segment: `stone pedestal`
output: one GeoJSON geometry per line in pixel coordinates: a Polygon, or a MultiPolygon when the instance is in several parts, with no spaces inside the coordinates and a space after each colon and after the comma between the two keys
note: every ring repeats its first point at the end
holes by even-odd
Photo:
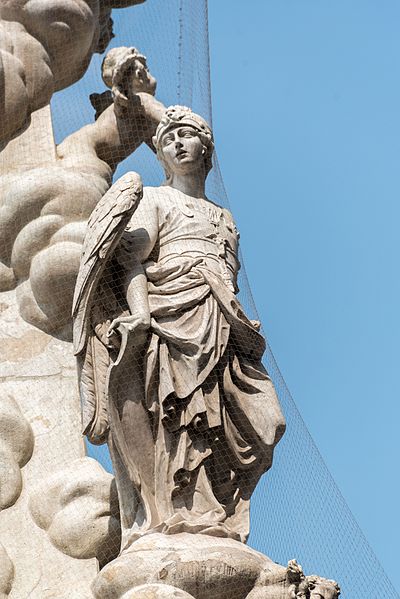
{"type": "Polygon", "coordinates": [[[100,572],[93,586],[94,596],[98,599],[155,599],[167,597],[205,599],[244,599],[251,597],[282,599],[288,597],[286,577],[287,569],[273,562],[267,557],[239,542],[230,539],[184,533],[172,535],[153,533],[139,539],[100,572]],[[259,583],[262,584],[262,595],[255,594],[259,583]]]}

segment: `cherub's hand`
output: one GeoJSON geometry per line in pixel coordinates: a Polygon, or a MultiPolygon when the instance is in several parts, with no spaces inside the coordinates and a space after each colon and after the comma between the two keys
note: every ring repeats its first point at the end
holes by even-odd
{"type": "Polygon", "coordinates": [[[126,112],[133,109],[134,107],[136,111],[141,110],[141,102],[139,97],[135,93],[131,93],[128,98],[121,86],[115,84],[112,88],[112,96],[114,104],[114,108],[116,115],[123,118],[128,113],[126,112]]]}
{"type": "Polygon", "coordinates": [[[119,317],[113,320],[107,332],[107,337],[110,338],[116,333],[120,334],[122,341],[127,341],[128,335],[133,334],[133,345],[138,346],[142,345],[147,340],[147,333],[150,327],[150,313],[144,313],[142,314],[128,315],[119,317]]]}

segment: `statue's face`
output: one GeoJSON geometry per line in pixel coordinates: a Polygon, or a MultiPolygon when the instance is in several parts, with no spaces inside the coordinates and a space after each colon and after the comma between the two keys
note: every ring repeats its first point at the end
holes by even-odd
{"type": "Polygon", "coordinates": [[[144,92],[153,95],[155,94],[156,88],[157,83],[155,78],[151,74],[148,69],[146,64],[140,60],[136,60],[134,66],[130,71],[129,76],[128,87],[135,93],[139,93],[144,92]]]}
{"type": "Polygon", "coordinates": [[[198,171],[204,163],[204,146],[195,129],[189,126],[181,126],[167,132],[162,138],[161,143],[164,160],[169,171],[178,174],[188,174],[198,171]]]}
{"type": "Polygon", "coordinates": [[[335,588],[331,585],[327,584],[326,585],[321,583],[316,585],[314,589],[312,589],[310,595],[310,599],[337,599],[337,592],[335,588]]]}

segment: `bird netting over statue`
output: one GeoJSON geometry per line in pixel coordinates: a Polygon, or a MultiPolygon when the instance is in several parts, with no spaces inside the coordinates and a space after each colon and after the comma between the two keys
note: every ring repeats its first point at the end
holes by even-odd
{"type": "MultiPolygon", "coordinates": [[[[0,523],[0,549],[4,554],[6,591],[12,597],[45,597],[35,582],[23,582],[16,565],[34,561],[33,546],[60,572],[64,596],[53,576],[45,585],[59,596],[87,597],[86,593],[71,595],[73,578],[87,589],[101,567],[93,589],[95,597],[177,597],[211,598],[338,597],[338,580],[343,598],[397,597],[329,473],[289,393],[269,347],[264,342],[238,246],[238,236],[213,148],[207,0],[149,0],[145,2],[72,2],[73,11],[54,18],[46,34],[36,27],[33,17],[52,20],[48,13],[1,14],[7,35],[32,51],[17,57],[26,71],[24,81],[35,81],[25,88],[27,121],[21,124],[10,111],[0,156],[2,193],[0,296],[5,313],[0,330],[22,341],[7,346],[6,364],[26,360],[2,373],[7,400],[0,404],[6,431],[7,456],[13,455],[17,482],[6,477],[5,518],[0,523]],[[80,433],[74,353],[77,359],[83,422],[88,454],[115,476],[115,480],[84,454],[80,433]],[[63,33],[76,22],[82,35],[72,47],[63,33]],[[36,530],[31,546],[18,551],[18,538],[29,536],[30,526],[36,530]],[[84,57],[78,57],[87,37],[89,12],[95,23],[84,57]],[[144,553],[163,564],[156,581],[144,553]],[[105,50],[110,34],[109,6],[118,9],[113,12],[115,37],[105,50]],[[247,544],[272,560],[243,547],[247,544]]],[[[12,52],[4,48],[5,66],[12,52]]]]}

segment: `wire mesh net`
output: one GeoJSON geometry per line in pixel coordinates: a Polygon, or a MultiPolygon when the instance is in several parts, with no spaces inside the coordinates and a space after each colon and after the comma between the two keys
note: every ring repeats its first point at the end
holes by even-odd
{"type": "MultiPolygon", "coordinates": [[[[130,170],[140,174],[146,191],[127,229],[102,273],[96,301],[99,314],[92,316],[91,356],[87,356],[87,329],[82,325],[86,353],[80,357],[81,386],[91,387],[84,375],[89,364],[117,362],[123,342],[117,332],[107,334],[115,318],[127,317],[141,299],[141,290],[130,283],[145,275],[150,283],[151,335],[128,352],[113,384],[114,413],[104,414],[98,404],[95,422],[88,406],[86,429],[93,440],[104,441],[108,418],[115,437],[108,446],[88,444],[88,453],[117,476],[122,523],[122,542],[125,547],[153,528],[165,532],[204,531],[241,540],[246,539],[248,499],[261,476],[252,498],[250,545],[283,565],[295,557],[307,572],[339,580],[344,598],[398,597],[355,521],[312,440],[267,345],[263,361],[275,387],[288,426],[275,452],[273,469],[269,470],[273,448],[283,430],[268,379],[251,352],[259,347],[257,325],[246,320],[246,328],[239,329],[245,317],[238,312],[231,314],[237,275],[240,301],[249,319],[257,320],[257,313],[247,281],[243,259],[237,273],[236,232],[216,155],[206,185],[207,200],[188,204],[182,191],[171,193],[162,185],[168,175],[168,144],[196,144],[190,131],[174,126],[163,137],[157,159],[152,138],[166,106],[187,105],[212,125],[207,13],[207,0],[150,0],[143,4],[115,11],[113,16],[116,35],[109,47],[119,49],[102,65],[104,55],[95,54],[82,80],[52,96],[51,109],[59,162],[32,173],[36,189],[41,188],[40,206],[31,220],[18,211],[11,228],[4,227],[2,276],[15,276],[20,313],[29,323],[57,338],[71,340],[70,307],[87,221],[95,205],[100,216],[90,217],[94,233],[86,248],[98,247],[98,222],[104,217],[101,198],[108,192],[115,205],[122,190],[109,187],[130,170]],[[267,442],[254,421],[248,420],[237,397],[251,401],[258,393],[270,411],[272,438],[267,442]],[[139,76],[147,77],[146,66],[157,79],[156,100],[149,92],[139,107],[129,90],[139,76]],[[154,522],[148,515],[155,494],[164,499],[154,522]],[[221,283],[229,289],[230,309],[219,296],[221,283]],[[157,488],[146,489],[157,467],[157,488]],[[106,65],[113,74],[107,85],[106,65]],[[29,253],[28,266],[19,255],[29,253]],[[39,286],[45,270],[47,285],[39,286]],[[131,398],[144,397],[138,406],[131,398]],[[154,456],[145,451],[153,444],[154,456]],[[203,249],[206,236],[210,251],[203,249]],[[140,443],[135,439],[140,428],[140,443]]],[[[120,533],[111,531],[116,538],[97,555],[102,567],[110,560],[120,533]]],[[[32,189],[13,177],[13,196],[25,201],[32,189]]],[[[205,128],[200,137],[204,154],[210,151],[205,128]]],[[[59,424],[69,417],[59,405],[59,424]]],[[[30,167],[34,169],[42,157],[32,155],[30,167]]],[[[237,597],[239,590],[233,584],[229,597],[237,597]]],[[[71,460],[67,449],[63,460],[67,466],[71,460]]],[[[132,197],[131,211],[139,196],[132,197]]],[[[88,271],[98,267],[88,262],[88,271]]],[[[146,80],[148,92],[153,82],[146,80]]]]}

